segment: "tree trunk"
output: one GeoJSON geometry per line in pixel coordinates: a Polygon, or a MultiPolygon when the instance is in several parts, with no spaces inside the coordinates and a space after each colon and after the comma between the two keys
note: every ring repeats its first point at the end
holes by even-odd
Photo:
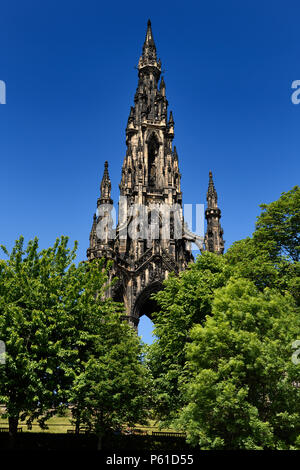
{"type": "Polygon", "coordinates": [[[12,436],[16,435],[18,426],[19,418],[18,414],[17,416],[11,416],[8,418],[9,424],[9,434],[12,436]]]}
{"type": "Polygon", "coordinates": [[[17,432],[18,425],[19,419],[19,415],[15,416],[11,416],[8,418],[9,426],[9,439],[10,441],[9,446],[12,450],[15,446],[15,439],[17,432]]]}
{"type": "Polygon", "coordinates": [[[79,435],[80,429],[80,414],[79,411],[76,417],[75,430],[76,435],[79,435]]]}
{"type": "Polygon", "coordinates": [[[103,435],[104,434],[100,433],[99,432],[98,437],[97,450],[100,451],[102,450],[102,441],[103,435]]]}
{"type": "Polygon", "coordinates": [[[98,440],[97,445],[97,450],[100,451],[102,450],[102,441],[104,434],[104,429],[105,429],[103,425],[103,412],[101,409],[98,419],[98,425],[96,429],[97,429],[98,440]]]}

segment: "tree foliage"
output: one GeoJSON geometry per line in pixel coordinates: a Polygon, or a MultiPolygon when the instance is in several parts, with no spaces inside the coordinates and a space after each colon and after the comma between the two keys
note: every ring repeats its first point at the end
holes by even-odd
{"type": "Polygon", "coordinates": [[[215,289],[225,284],[230,274],[223,258],[215,254],[206,252],[202,256],[198,257],[197,261],[178,277],[172,276],[165,282],[164,290],[157,293],[155,297],[160,307],[160,312],[154,315],[155,328],[154,333],[158,340],[150,347],[149,359],[150,367],[155,378],[156,390],[156,405],[160,418],[168,420],[173,419],[183,402],[178,386],[181,377],[184,373],[185,355],[185,344],[190,341],[190,329],[194,323],[203,323],[206,315],[210,313],[215,289]]]}
{"type": "Polygon", "coordinates": [[[151,407],[151,382],[147,370],[141,361],[142,350],[135,332],[127,323],[121,322],[119,316],[105,318],[94,342],[87,360],[81,363],[80,372],[75,378],[70,395],[74,415],[88,430],[96,433],[98,437],[98,448],[101,449],[102,438],[106,432],[126,427],[144,423],[151,407]]]}
{"type": "Polygon", "coordinates": [[[300,330],[300,318],[293,299],[290,295],[283,296],[277,292],[267,288],[261,293],[250,281],[243,279],[231,280],[225,287],[216,291],[212,308],[212,316],[208,316],[204,325],[195,325],[191,331],[192,343],[187,346],[187,365],[192,377],[183,387],[188,403],[180,413],[179,423],[187,432],[189,441],[195,444],[199,444],[202,449],[285,449],[293,446],[300,432],[300,390],[295,384],[300,382],[300,369],[291,362],[292,344],[300,330]]]}
{"type": "Polygon", "coordinates": [[[91,429],[96,430],[95,417],[101,414],[106,417],[102,424],[102,432],[109,427],[123,423],[135,416],[140,419],[145,411],[145,390],[141,385],[148,386],[147,397],[150,389],[147,382],[147,372],[141,361],[141,350],[138,337],[129,326],[122,321],[123,306],[104,297],[104,291],[107,287],[109,266],[105,266],[104,260],[95,260],[91,263],[83,262],[75,266],[76,245],[72,251],[67,247],[68,237],[57,239],[53,247],[39,251],[37,239],[31,240],[25,248],[22,236],[16,243],[11,253],[2,247],[8,259],[0,261],[0,338],[6,343],[6,363],[0,367],[0,402],[5,405],[11,434],[15,434],[19,419],[30,425],[35,418],[43,428],[51,415],[71,404],[76,424],[87,423],[91,429]],[[110,396],[109,411],[105,401],[110,396]]]}
{"type": "Polygon", "coordinates": [[[73,263],[76,247],[72,250],[67,248],[67,238],[63,237],[55,242],[54,246],[46,250],[38,251],[38,242],[36,238],[25,247],[23,237],[19,237],[10,255],[5,247],[1,247],[8,257],[7,261],[1,260],[0,281],[0,336],[6,345],[6,364],[0,368],[0,401],[5,405],[11,433],[15,433],[19,419],[26,420],[29,425],[37,417],[42,427],[51,414],[53,409],[59,406],[60,394],[56,392],[64,388],[65,380],[61,366],[61,358],[66,354],[62,346],[63,334],[58,325],[66,323],[64,317],[67,313],[65,309],[66,293],[74,275],[76,269],[73,263]]]}
{"type": "Polygon", "coordinates": [[[299,186],[295,186],[294,188],[286,193],[282,193],[281,197],[277,200],[269,204],[261,204],[262,212],[258,218],[256,225],[256,230],[254,234],[255,241],[259,244],[265,246],[268,250],[275,258],[281,255],[287,257],[295,262],[299,261],[300,253],[300,190],[299,186]]]}
{"type": "Polygon", "coordinates": [[[166,281],[164,290],[155,296],[160,308],[155,317],[155,332],[157,340],[152,347],[150,363],[158,393],[156,407],[159,416],[186,430],[191,442],[205,448],[290,448],[297,441],[299,414],[299,390],[294,385],[299,382],[299,369],[291,363],[292,352],[291,345],[299,333],[300,280],[298,255],[299,239],[299,188],[296,187],[273,203],[263,206],[253,236],[233,244],[224,256],[204,252],[191,267],[177,278],[172,277],[166,281]]]}

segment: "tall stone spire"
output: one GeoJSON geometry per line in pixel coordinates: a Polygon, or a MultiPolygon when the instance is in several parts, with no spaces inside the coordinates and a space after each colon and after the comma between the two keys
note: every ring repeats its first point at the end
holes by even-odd
{"type": "Polygon", "coordinates": [[[90,234],[90,246],[87,251],[87,258],[92,259],[95,257],[108,257],[112,255],[113,249],[113,228],[112,230],[113,221],[111,215],[113,201],[111,198],[111,182],[108,170],[108,162],[105,160],[102,180],[100,186],[100,196],[97,201],[97,209],[98,215],[94,214],[92,228],[90,234]]]}
{"type": "Polygon", "coordinates": [[[112,204],[113,202],[111,198],[111,181],[109,176],[108,167],[108,163],[109,162],[105,161],[104,166],[104,171],[103,176],[100,187],[100,197],[98,200],[98,206],[101,204],[112,204]]]}
{"type": "Polygon", "coordinates": [[[210,170],[209,175],[209,183],[207,195],[207,206],[210,210],[211,209],[217,208],[217,193],[214,185],[212,172],[210,170]]]}
{"type": "Polygon", "coordinates": [[[152,21],[148,20],[146,35],[142,50],[142,54],[139,60],[138,66],[139,76],[139,85],[140,83],[145,90],[150,84],[153,89],[157,88],[157,84],[160,77],[161,71],[161,61],[157,59],[157,53],[151,26],[151,22],[152,21]],[[146,76],[148,76],[148,80],[145,81],[146,76]]]}
{"type": "Polygon", "coordinates": [[[223,230],[220,223],[221,211],[218,207],[218,202],[217,193],[214,185],[212,173],[210,170],[209,175],[209,182],[207,194],[207,208],[205,212],[205,216],[207,221],[207,229],[204,242],[206,251],[215,252],[213,253],[222,254],[224,251],[223,230]]]}
{"type": "MultiPolygon", "coordinates": [[[[173,143],[175,123],[172,112],[168,113],[168,105],[165,82],[161,74],[161,62],[158,58],[150,21],[148,20],[146,35],[138,65],[138,81],[133,104],[130,108],[126,129],[126,149],[121,172],[118,222],[113,240],[108,237],[105,231],[103,238],[99,237],[99,225],[109,216],[108,206],[111,202],[111,184],[106,161],[101,187],[101,194],[98,200],[98,216],[94,219],[87,256],[91,259],[104,256],[112,262],[111,276],[118,279],[107,287],[107,295],[118,301],[124,302],[127,317],[130,323],[137,327],[140,317],[145,314],[150,317],[157,308],[151,298],[151,294],[161,289],[164,281],[171,272],[178,273],[184,270],[193,259],[191,244],[196,243],[202,250],[203,238],[189,231],[183,217],[181,182],[178,153],[173,143]],[[140,216],[146,214],[146,222],[140,216]]],[[[220,209],[214,208],[217,214],[220,209]]]]}
{"type": "MultiPolygon", "coordinates": [[[[114,261],[112,275],[118,278],[117,283],[108,288],[108,294],[116,300],[124,302],[129,322],[137,326],[141,315],[145,314],[149,316],[156,309],[150,298],[151,294],[162,288],[162,284],[170,272],[178,273],[186,268],[188,264],[193,258],[191,250],[192,237],[186,238],[182,206],[182,195],[180,185],[180,175],[177,150],[172,144],[174,137],[174,120],[171,112],[168,121],[168,104],[164,79],[160,80],[161,72],[161,63],[158,59],[150,21],[148,20],[146,35],[138,65],[138,82],[133,105],[130,109],[126,129],[126,152],[123,163],[120,186],[120,197],[118,223],[113,244],[108,240],[96,240],[93,233],[88,254],[89,259],[105,255],[105,257],[114,261]],[[147,228],[143,233],[140,229],[145,225],[134,210],[137,206],[147,213],[147,228]],[[164,216],[161,212],[161,206],[168,209],[170,215],[168,219],[169,227],[161,221],[164,216]],[[131,236],[131,226],[137,226],[137,236],[131,236]],[[165,226],[169,233],[164,232],[165,226]]],[[[101,195],[98,201],[97,229],[102,220],[99,211],[103,214],[102,205],[111,201],[111,185],[106,162],[101,187],[101,195]]],[[[95,219],[92,227],[95,232],[95,219]]]]}
{"type": "Polygon", "coordinates": [[[145,40],[143,45],[142,54],[142,55],[139,61],[143,63],[143,66],[150,65],[154,65],[157,60],[157,55],[156,48],[153,36],[150,19],[149,19],[147,24],[147,28],[145,40]]]}
{"type": "MultiPolygon", "coordinates": [[[[134,105],[130,110],[126,131],[126,139],[127,149],[122,169],[122,176],[120,186],[120,194],[127,197],[131,204],[141,204],[150,210],[150,206],[154,204],[165,204],[171,207],[177,204],[180,214],[179,218],[183,221],[182,208],[182,196],[180,186],[180,174],[176,149],[173,150],[172,143],[174,136],[174,119],[171,111],[168,121],[168,102],[166,98],[166,88],[164,78],[160,80],[161,70],[161,62],[157,58],[157,53],[152,31],[150,19],[147,25],[146,35],[138,67],[138,84],[134,99],[134,105]]],[[[162,239],[161,233],[156,241],[149,238],[142,240],[123,239],[119,235],[119,227],[117,227],[117,242],[119,253],[125,260],[128,255],[137,263],[143,256],[151,257],[154,245],[169,258],[170,264],[175,263],[172,268],[178,272],[185,268],[192,255],[189,249],[186,249],[186,240],[174,237],[170,240],[162,239]]],[[[162,282],[165,275],[159,274],[158,265],[151,270],[156,274],[157,281],[162,282]]],[[[133,305],[134,315],[139,315],[137,307],[133,305]]],[[[168,272],[167,267],[164,272],[168,272]]]]}

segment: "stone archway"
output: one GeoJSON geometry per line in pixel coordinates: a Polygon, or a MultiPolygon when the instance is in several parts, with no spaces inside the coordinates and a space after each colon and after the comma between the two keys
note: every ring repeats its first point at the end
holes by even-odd
{"type": "Polygon", "coordinates": [[[138,326],[139,318],[145,314],[151,321],[152,319],[152,314],[158,310],[158,306],[155,300],[150,298],[153,293],[156,293],[162,289],[162,283],[159,281],[154,281],[143,289],[138,295],[134,304],[133,311],[133,316],[136,320],[136,326],[138,326]]]}

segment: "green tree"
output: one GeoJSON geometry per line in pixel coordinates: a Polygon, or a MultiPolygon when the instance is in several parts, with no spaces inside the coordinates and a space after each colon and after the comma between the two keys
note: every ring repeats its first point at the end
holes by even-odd
{"type": "MultiPolygon", "coordinates": [[[[16,243],[10,255],[4,246],[3,249],[9,260],[0,262],[0,337],[6,344],[6,363],[0,367],[0,402],[5,405],[11,436],[16,433],[19,420],[25,421],[29,426],[35,418],[44,428],[50,416],[71,404],[77,427],[93,415],[89,406],[93,396],[95,413],[105,413],[105,427],[114,414],[119,417],[118,423],[131,420],[140,418],[145,411],[144,402],[147,372],[141,361],[139,340],[132,328],[121,320],[124,306],[105,298],[104,292],[107,287],[109,266],[105,265],[104,260],[95,260],[89,263],[82,262],[75,266],[76,246],[71,250],[67,248],[68,241],[67,236],[57,240],[53,247],[39,251],[37,238],[29,242],[25,249],[22,236],[16,243]],[[103,401],[104,382],[107,390],[106,397],[110,404],[110,419],[107,415],[108,404],[102,410],[97,408],[103,401]],[[92,388],[92,376],[102,383],[101,389],[96,382],[92,388]],[[81,390],[85,390],[85,396],[81,399],[81,390]]],[[[98,432],[99,426],[90,421],[89,425],[98,432]]],[[[115,417],[111,425],[117,422],[115,417]]]]}
{"type": "Polygon", "coordinates": [[[286,193],[282,193],[281,197],[277,200],[269,204],[261,204],[262,212],[258,218],[254,235],[255,240],[258,245],[262,246],[270,252],[275,259],[279,256],[285,256],[295,262],[299,261],[300,251],[300,190],[299,186],[295,186],[294,188],[286,193]]]}
{"type": "Polygon", "coordinates": [[[154,333],[157,339],[151,347],[149,353],[149,363],[155,381],[156,391],[156,408],[158,416],[163,420],[172,421],[184,402],[184,398],[180,392],[178,385],[185,372],[184,367],[186,361],[185,346],[190,339],[190,330],[194,323],[203,323],[206,316],[211,313],[211,306],[216,288],[223,286],[227,281],[230,275],[230,270],[227,266],[223,257],[206,251],[178,277],[171,275],[164,285],[164,289],[154,296],[161,310],[154,315],[155,328],[154,333]]]}
{"type": "Polygon", "coordinates": [[[242,277],[251,280],[261,291],[266,287],[277,287],[281,278],[281,267],[286,266],[287,262],[282,260],[279,267],[279,262],[275,263],[269,251],[264,246],[258,246],[253,238],[248,237],[248,238],[235,242],[228,250],[224,256],[226,261],[232,268],[232,275],[236,277],[242,277]]]}
{"type": "Polygon", "coordinates": [[[292,297],[288,294],[284,296],[268,287],[261,293],[250,280],[235,279],[215,292],[211,316],[207,317],[203,325],[195,325],[191,333],[192,342],[187,345],[187,365],[191,378],[181,387],[188,403],[182,410],[178,423],[187,432],[189,442],[203,449],[287,449],[293,447],[300,432],[300,391],[297,385],[300,381],[300,368],[291,361],[292,343],[299,333],[300,317],[292,297]]]}
{"type": "Polygon", "coordinates": [[[290,292],[300,307],[300,262],[296,260],[297,245],[299,238],[300,223],[299,212],[299,190],[297,187],[288,193],[283,193],[279,200],[274,202],[269,205],[263,205],[263,213],[259,216],[257,227],[252,237],[247,238],[234,243],[228,250],[225,255],[226,262],[232,267],[232,275],[236,277],[242,277],[253,281],[258,288],[262,290],[266,287],[277,288],[281,293],[290,292]],[[289,210],[289,203],[291,206],[289,210]]]}
{"type": "Polygon", "coordinates": [[[279,200],[271,204],[262,206],[263,210],[252,237],[234,243],[223,257],[205,252],[197,259],[196,263],[178,277],[172,276],[165,282],[164,290],[155,295],[160,310],[154,316],[157,340],[150,348],[150,363],[157,389],[156,409],[161,418],[175,422],[179,411],[186,402],[186,391],[179,385],[190,376],[191,369],[187,367],[186,346],[193,341],[191,331],[194,325],[205,326],[207,320],[212,314],[212,305],[218,288],[225,287],[229,280],[248,280],[262,295],[267,287],[283,297],[291,295],[298,306],[300,306],[300,278],[299,273],[300,265],[296,256],[299,237],[299,188],[295,187],[290,193],[284,193],[279,200]]]}
{"type": "Polygon", "coordinates": [[[149,372],[143,360],[143,350],[140,340],[135,331],[127,322],[121,321],[124,314],[124,306],[105,297],[105,291],[107,287],[109,266],[102,260],[96,259],[88,263],[81,263],[78,268],[80,271],[70,289],[77,291],[82,290],[74,306],[68,306],[72,311],[72,315],[68,319],[69,334],[65,336],[64,349],[76,352],[76,357],[72,356],[69,364],[64,360],[65,371],[72,379],[71,385],[68,389],[67,400],[71,405],[74,419],[78,431],[80,426],[85,426],[88,430],[96,433],[98,437],[98,448],[101,448],[103,436],[110,431],[145,421],[151,407],[151,394],[152,388],[149,372]]]}
{"type": "Polygon", "coordinates": [[[37,418],[42,426],[59,404],[60,395],[56,392],[65,386],[65,378],[60,367],[64,352],[61,346],[63,333],[58,327],[66,313],[65,308],[61,306],[65,301],[64,292],[71,283],[76,269],[73,263],[75,257],[76,245],[73,250],[67,248],[68,239],[64,237],[57,239],[53,247],[39,252],[37,238],[29,242],[25,249],[23,237],[16,241],[10,255],[5,247],[1,248],[9,259],[0,261],[0,338],[6,343],[6,363],[0,367],[0,402],[5,405],[11,436],[15,434],[20,419],[30,425],[33,419],[37,418]]]}
{"type": "Polygon", "coordinates": [[[106,433],[139,423],[146,423],[152,401],[150,377],[146,368],[142,361],[142,351],[138,336],[131,326],[121,321],[119,315],[104,315],[100,313],[100,323],[94,333],[93,343],[88,356],[80,365],[80,371],[75,377],[70,395],[74,415],[88,430],[96,433],[98,437],[98,449],[102,448],[102,439],[106,433]]]}

